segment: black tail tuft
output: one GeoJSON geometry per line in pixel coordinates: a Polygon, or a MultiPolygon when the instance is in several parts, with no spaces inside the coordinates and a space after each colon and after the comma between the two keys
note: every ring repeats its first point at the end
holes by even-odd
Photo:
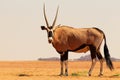
{"type": "Polygon", "coordinates": [[[109,70],[113,70],[114,68],[112,62],[110,58],[110,56],[108,48],[106,44],[106,43],[105,41],[104,48],[104,53],[107,66],[111,69],[109,70]]]}
{"type": "Polygon", "coordinates": [[[105,35],[103,31],[99,29],[94,27],[94,29],[95,29],[102,33],[104,37],[104,43],[105,41],[104,46],[104,53],[107,66],[111,69],[109,70],[113,70],[114,68],[111,60],[110,57],[109,51],[106,43],[106,39],[105,35]]]}

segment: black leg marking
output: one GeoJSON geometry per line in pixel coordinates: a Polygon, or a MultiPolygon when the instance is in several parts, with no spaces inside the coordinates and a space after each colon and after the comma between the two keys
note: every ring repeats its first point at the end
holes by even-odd
{"type": "Polygon", "coordinates": [[[94,46],[90,46],[90,50],[91,54],[92,64],[89,70],[88,74],[90,77],[93,70],[96,63],[96,48],[94,46]]]}
{"type": "Polygon", "coordinates": [[[63,61],[68,60],[68,52],[64,52],[66,53],[61,54],[61,56],[60,60],[63,61]]]}
{"type": "Polygon", "coordinates": [[[68,76],[68,51],[66,52],[65,53],[60,55],[61,65],[61,71],[60,75],[63,75],[64,66],[63,68],[64,64],[65,66],[65,76],[68,76]]]}

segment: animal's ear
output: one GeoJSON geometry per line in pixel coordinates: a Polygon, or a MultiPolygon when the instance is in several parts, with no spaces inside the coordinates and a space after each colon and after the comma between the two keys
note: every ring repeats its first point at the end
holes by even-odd
{"type": "Polygon", "coordinates": [[[46,30],[46,27],[45,26],[41,26],[42,31],[43,30],[46,30]]]}

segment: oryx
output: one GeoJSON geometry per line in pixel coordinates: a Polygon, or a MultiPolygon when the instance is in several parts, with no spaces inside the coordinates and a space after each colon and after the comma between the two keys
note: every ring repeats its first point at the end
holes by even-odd
{"type": "Polygon", "coordinates": [[[63,75],[64,74],[63,71],[64,70],[63,67],[65,64],[65,74],[67,77],[68,73],[68,53],[69,51],[82,53],[83,51],[84,53],[90,50],[92,62],[92,64],[89,70],[88,75],[91,76],[91,74],[96,62],[96,56],[97,56],[100,62],[100,71],[99,75],[100,77],[103,73],[103,58],[100,52],[101,43],[102,43],[104,39],[104,52],[105,58],[107,65],[110,69],[111,70],[113,69],[113,65],[111,60],[110,57],[109,51],[107,47],[105,34],[104,33],[103,31],[99,29],[94,27],[92,28],[75,28],[68,26],[55,26],[56,21],[59,7],[57,9],[56,15],[54,20],[52,26],[49,25],[47,19],[45,11],[45,4],[43,8],[44,16],[47,27],[43,26],[41,26],[42,31],[43,30],[46,30],[48,35],[48,41],[50,44],[51,42],[53,46],[60,55],[61,70],[60,75],[63,75]]]}

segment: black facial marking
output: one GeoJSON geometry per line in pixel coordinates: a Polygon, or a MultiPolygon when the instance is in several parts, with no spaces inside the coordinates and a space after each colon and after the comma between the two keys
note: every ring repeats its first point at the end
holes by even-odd
{"type": "Polygon", "coordinates": [[[48,33],[48,37],[52,37],[52,31],[49,31],[48,33]]]}
{"type": "Polygon", "coordinates": [[[50,26],[49,29],[52,29],[53,27],[54,26],[50,26]]]}

